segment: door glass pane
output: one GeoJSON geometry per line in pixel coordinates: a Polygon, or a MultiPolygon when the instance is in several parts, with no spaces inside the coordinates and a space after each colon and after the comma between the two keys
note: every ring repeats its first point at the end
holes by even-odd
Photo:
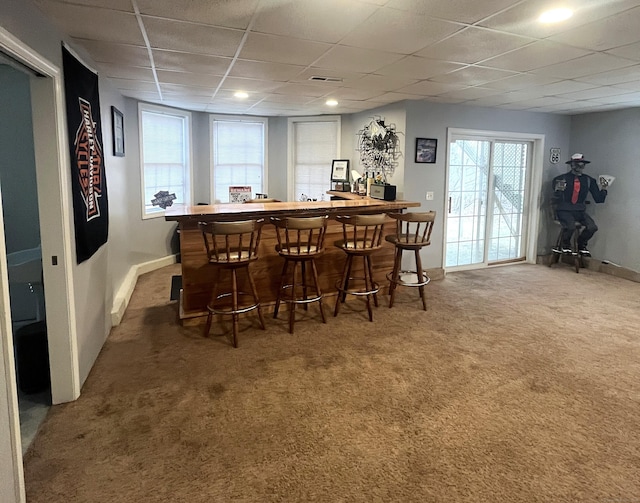
{"type": "Polygon", "coordinates": [[[493,203],[491,233],[489,238],[488,261],[500,261],[520,258],[524,255],[522,243],[523,235],[523,218],[526,171],[528,152],[528,143],[495,142],[493,160],[493,203]]]}
{"type": "Polygon", "coordinates": [[[490,142],[464,139],[453,142],[450,146],[449,187],[450,208],[447,220],[447,236],[445,266],[450,267],[480,263],[484,262],[484,252],[486,225],[486,205],[488,185],[490,142]]]}

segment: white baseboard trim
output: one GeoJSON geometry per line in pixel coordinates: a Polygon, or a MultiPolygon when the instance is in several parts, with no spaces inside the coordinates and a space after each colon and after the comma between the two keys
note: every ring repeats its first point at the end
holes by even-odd
{"type": "Polygon", "coordinates": [[[176,263],[176,255],[172,255],[135,265],[131,267],[124,279],[114,298],[113,306],[111,312],[111,322],[112,326],[116,326],[120,324],[132,295],[139,276],[148,272],[176,263]]]}

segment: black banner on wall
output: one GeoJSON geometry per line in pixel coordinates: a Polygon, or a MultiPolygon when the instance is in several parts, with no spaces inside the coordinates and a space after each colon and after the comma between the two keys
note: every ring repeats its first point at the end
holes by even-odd
{"type": "Polygon", "coordinates": [[[67,118],[71,171],[77,262],[81,263],[89,258],[108,240],[108,210],[107,191],[104,162],[98,86],[98,76],[77,60],[66,48],[62,46],[67,118]]]}

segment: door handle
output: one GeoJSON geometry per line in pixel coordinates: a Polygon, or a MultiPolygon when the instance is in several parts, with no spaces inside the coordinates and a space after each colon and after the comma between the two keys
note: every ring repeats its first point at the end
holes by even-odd
{"type": "Polygon", "coordinates": [[[452,198],[453,197],[449,196],[448,201],[448,211],[449,215],[451,212],[452,198]]]}

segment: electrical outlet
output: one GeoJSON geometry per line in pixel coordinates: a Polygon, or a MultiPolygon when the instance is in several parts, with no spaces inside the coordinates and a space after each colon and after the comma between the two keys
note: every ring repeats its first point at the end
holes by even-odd
{"type": "Polygon", "coordinates": [[[433,200],[434,198],[434,192],[428,191],[430,192],[426,192],[426,200],[433,200]]]}

